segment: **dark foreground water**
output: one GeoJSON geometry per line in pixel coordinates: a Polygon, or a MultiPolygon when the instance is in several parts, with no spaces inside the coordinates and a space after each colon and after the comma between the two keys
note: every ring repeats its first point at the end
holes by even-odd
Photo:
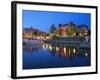
{"type": "Polygon", "coordinates": [[[51,68],[66,67],[76,67],[85,66],[89,66],[91,65],[90,54],[90,49],[84,48],[80,48],[77,46],[73,46],[73,47],[69,45],[67,46],[66,44],[65,46],[50,44],[43,44],[39,45],[24,45],[23,48],[23,69],[34,69],[38,68],[36,69],[47,68],[51,68]]]}

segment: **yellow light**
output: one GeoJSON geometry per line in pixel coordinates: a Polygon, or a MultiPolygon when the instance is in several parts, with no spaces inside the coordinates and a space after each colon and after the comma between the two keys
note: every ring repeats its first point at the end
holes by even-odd
{"type": "Polygon", "coordinates": [[[70,55],[70,48],[69,50],[69,57],[70,55]]]}
{"type": "Polygon", "coordinates": [[[85,56],[88,56],[88,53],[85,53],[85,56]]]}
{"type": "Polygon", "coordinates": [[[60,48],[56,47],[56,51],[59,51],[59,49],[60,48]]]}
{"type": "Polygon", "coordinates": [[[76,51],[74,47],[73,52],[74,54],[76,51]]]}
{"type": "Polygon", "coordinates": [[[41,46],[44,48],[42,49],[45,49],[45,45],[41,46]]]}
{"type": "Polygon", "coordinates": [[[76,35],[74,32],[74,37],[76,35]]]}
{"type": "Polygon", "coordinates": [[[66,48],[64,46],[64,52],[66,55],[66,48]]]}
{"type": "Polygon", "coordinates": [[[47,43],[46,45],[45,43],[42,47],[44,48],[42,49],[47,49],[48,47],[47,43]]]}
{"type": "Polygon", "coordinates": [[[49,45],[49,48],[52,52],[52,47],[53,46],[49,45]]]}

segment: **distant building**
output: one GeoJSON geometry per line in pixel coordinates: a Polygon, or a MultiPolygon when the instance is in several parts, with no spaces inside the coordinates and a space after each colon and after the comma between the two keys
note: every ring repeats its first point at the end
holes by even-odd
{"type": "Polygon", "coordinates": [[[23,38],[26,39],[31,39],[33,36],[33,29],[31,28],[27,28],[23,29],[23,38]]]}
{"type": "Polygon", "coordinates": [[[74,23],[70,22],[69,24],[65,24],[60,26],[58,29],[60,32],[58,32],[58,36],[59,35],[62,37],[75,36],[76,34],[77,27],[76,26],[74,23]]]}
{"type": "Polygon", "coordinates": [[[26,39],[44,39],[44,37],[48,38],[48,35],[47,37],[46,34],[47,36],[47,33],[39,30],[37,29],[35,29],[31,27],[29,28],[24,28],[23,31],[23,38],[26,39]]]}
{"type": "Polygon", "coordinates": [[[81,36],[85,36],[89,35],[88,32],[89,34],[89,30],[87,26],[85,25],[80,25],[76,26],[73,22],[68,23],[70,24],[65,24],[58,27],[57,31],[57,35],[61,36],[62,37],[68,37],[81,36]]]}
{"type": "Polygon", "coordinates": [[[69,25],[67,23],[66,25],[62,25],[61,28],[61,36],[63,37],[67,37],[68,36],[67,33],[69,29],[69,25]]]}
{"type": "Polygon", "coordinates": [[[89,35],[89,30],[87,26],[85,25],[80,25],[78,26],[79,36],[89,36],[90,34],[89,35]]]}
{"type": "Polygon", "coordinates": [[[91,31],[88,29],[87,25],[76,25],[72,22],[71,22],[67,24],[62,24],[64,25],[60,24],[59,25],[54,31],[54,34],[41,31],[37,29],[35,29],[32,27],[28,28],[24,28],[23,31],[23,38],[26,39],[42,39],[46,40],[44,39],[49,39],[53,38],[57,36],[62,37],[72,37],[79,36],[83,37],[90,36],[91,31]]]}

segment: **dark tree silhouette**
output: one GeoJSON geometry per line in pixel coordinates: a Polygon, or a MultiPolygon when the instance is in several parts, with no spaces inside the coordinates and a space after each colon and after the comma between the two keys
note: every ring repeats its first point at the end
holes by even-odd
{"type": "Polygon", "coordinates": [[[52,26],[50,28],[50,33],[55,33],[56,32],[56,28],[54,24],[52,24],[52,26]]]}

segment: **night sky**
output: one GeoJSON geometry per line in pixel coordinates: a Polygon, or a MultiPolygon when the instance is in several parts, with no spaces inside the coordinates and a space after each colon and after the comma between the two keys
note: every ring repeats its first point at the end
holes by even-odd
{"type": "Polygon", "coordinates": [[[32,26],[34,28],[38,29],[42,31],[48,32],[50,28],[50,27],[53,23],[56,27],[57,26],[60,24],[66,24],[70,22],[72,22],[77,25],[83,25],[84,24],[88,26],[89,29],[91,26],[91,14],[87,13],[78,13],[64,12],[53,12],[49,11],[51,12],[47,11],[39,11],[27,10],[23,10],[22,16],[23,28],[28,28],[32,26]]]}

